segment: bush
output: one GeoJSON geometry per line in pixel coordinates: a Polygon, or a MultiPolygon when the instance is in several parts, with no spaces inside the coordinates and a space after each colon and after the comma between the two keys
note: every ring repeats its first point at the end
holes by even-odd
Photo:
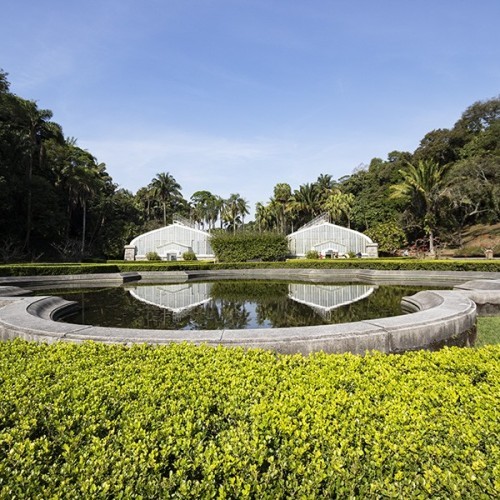
{"type": "Polygon", "coordinates": [[[217,233],[212,236],[211,241],[211,246],[219,262],[241,262],[258,260],[267,261],[281,261],[285,259],[288,254],[288,242],[286,236],[272,232],[260,233],[243,231],[232,234],[230,233],[217,233]]]}
{"type": "Polygon", "coordinates": [[[461,271],[500,272],[500,260],[459,260],[455,259],[445,260],[423,260],[399,258],[386,259],[319,259],[315,260],[295,259],[284,262],[229,262],[215,263],[204,261],[114,261],[107,264],[83,264],[77,263],[69,264],[26,264],[0,265],[0,276],[25,276],[104,273],[154,271],[212,270],[225,269],[285,269],[289,268],[296,269],[352,269],[444,271],[461,271]]]}
{"type": "Polygon", "coordinates": [[[182,254],[182,256],[183,260],[188,261],[196,261],[197,259],[196,254],[192,251],[187,251],[182,254]]]}
{"type": "MultiPolygon", "coordinates": [[[[485,257],[485,248],[478,246],[468,246],[454,250],[454,257],[461,257],[465,258],[470,257],[485,257]]],[[[492,246],[493,254],[496,255],[500,255],[500,245],[492,246]]]]}
{"type": "Polygon", "coordinates": [[[36,264],[0,265],[0,276],[39,276],[62,275],[88,274],[109,273],[117,273],[121,271],[118,266],[114,264],[94,264],[68,263],[66,264],[36,264]]]}
{"type": "Polygon", "coordinates": [[[366,235],[379,245],[378,249],[380,253],[394,255],[396,252],[407,244],[406,236],[403,230],[399,224],[393,221],[382,223],[380,223],[365,231],[366,235]]]}
{"type": "Polygon", "coordinates": [[[151,251],[146,253],[146,259],[149,261],[160,261],[162,260],[158,253],[154,251],[151,251]]]}
{"type": "Polygon", "coordinates": [[[0,343],[0,444],[0,498],[351,498],[499,498],[500,428],[500,345],[474,349],[451,348],[436,352],[415,352],[394,356],[375,354],[363,356],[322,354],[289,356],[258,350],[199,347],[185,344],[153,347],[144,345],[130,347],[93,344],[39,344],[17,341],[0,343]]]}
{"type": "Polygon", "coordinates": [[[318,251],[316,250],[310,250],[306,253],[305,257],[306,259],[311,260],[319,259],[320,257],[320,255],[318,251]]]}

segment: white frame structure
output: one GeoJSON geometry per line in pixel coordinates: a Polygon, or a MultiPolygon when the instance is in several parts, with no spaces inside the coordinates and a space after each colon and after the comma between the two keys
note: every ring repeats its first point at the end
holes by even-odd
{"type": "Polygon", "coordinates": [[[148,252],[155,252],[160,256],[162,260],[182,260],[184,252],[192,252],[196,255],[197,259],[213,259],[214,255],[210,243],[211,235],[207,232],[195,228],[185,223],[175,221],[173,224],[148,232],[136,237],[125,248],[125,260],[146,260],[148,252]]]}
{"type": "Polygon", "coordinates": [[[305,257],[309,251],[317,251],[321,257],[326,257],[345,256],[351,253],[365,257],[378,257],[378,245],[372,241],[369,237],[357,231],[330,223],[327,215],[323,214],[289,235],[288,236],[290,252],[296,257],[305,257]]]}

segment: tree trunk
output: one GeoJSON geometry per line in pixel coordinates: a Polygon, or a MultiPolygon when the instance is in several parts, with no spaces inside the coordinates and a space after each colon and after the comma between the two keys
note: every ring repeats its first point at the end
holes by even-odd
{"type": "Polygon", "coordinates": [[[430,230],[429,233],[429,253],[433,255],[435,254],[434,239],[434,235],[433,230],[430,230]]]}
{"type": "Polygon", "coordinates": [[[85,246],[86,226],[86,202],[84,202],[83,205],[83,212],[82,229],[82,233],[81,252],[81,256],[83,259],[85,246]]]}

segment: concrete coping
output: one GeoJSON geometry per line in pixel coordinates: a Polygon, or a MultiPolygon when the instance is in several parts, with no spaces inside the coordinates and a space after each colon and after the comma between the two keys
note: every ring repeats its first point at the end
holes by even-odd
{"type": "MultiPolygon", "coordinates": [[[[272,349],[281,353],[344,352],[363,354],[367,351],[376,350],[387,353],[394,353],[425,348],[445,342],[474,330],[477,311],[475,302],[467,295],[470,291],[481,294],[481,290],[474,289],[474,281],[469,281],[473,284],[462,283],[462,288],[455,291],[443,290],[424,291],[403,299],[403,309],[412,313],[406,315],[348,323],[295,328],[263,329],[181,331],[114,328],[70,324],[53,320],[63,316],[76,304],[57,297],[14,297],[0,298],[0,336],[4,339],[19,337],[26,339],[49,342],[60,341],[80,342],[91,340],[100,342],[129,344],[138,343],[165,344],[175,342],[190,342],[201,344],[272,349]]],[[[325,278],[325,273],[319,270],[301,270],[297,273],[286,273],[286,277],[317,280],[325,278]]],[[[179,273],[186,279],[206,279],[206,272],[179,273]]],[[[262,273],[251,271],[237,274],[239,278],[263,279],[262,273]]],[[[211,278],[220,280],[236,273],[232,271],[228,273],[209,272],[211,278]]],[[[266,279],[276,279],[277,272],[265,273],[266,279]]],[[[410,271],[411,278],[424,280],[424,275],[417,276],[410,271]]],[[[343,278],[345,273],[335,273],[335,280],[343,278]]],[[[397,281],[401,279],[406,272],[398,271],[397,281]]],[[[492,291],[500,298],[500,286],[492,291]]],[[[455,277],[454,281],[463,281],[465,276],[455,277]]],[[[487,284],[482,284],[483,290],[491,286],[487,284]]],[[[430,276],[430,283],[435,285],[435,280],[430,276]]],[[[445,280],[453,281],[446,273],[445,280]]],[[[429,281],[429,272],[424,273],[429,281]]],[[[284,273],[278,273],[283,280],[284,273]]],[[[79,284],[87,280],[79,279],[79,284]]],[[[391,278],[386,275],[386,282],[391,278]]]]}

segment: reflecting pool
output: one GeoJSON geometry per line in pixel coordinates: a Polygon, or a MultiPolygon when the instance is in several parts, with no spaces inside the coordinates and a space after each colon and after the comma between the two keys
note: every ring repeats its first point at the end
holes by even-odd
{"type": "Polygon", "coordinates": [[[178,330],[273,328],[317,325],[350,322],[397,315],[401,314],[401,298],[429,288],[425,287],[363,284],[359,283],[325,283],[230,280],[226,281],[190,282],[147,285],[131,284],[116,288],[39,291],[40,295],[56,295],[79,303],[82,309],[77,313],[63,319],[67,322],[98,326],[178,330]]]}

